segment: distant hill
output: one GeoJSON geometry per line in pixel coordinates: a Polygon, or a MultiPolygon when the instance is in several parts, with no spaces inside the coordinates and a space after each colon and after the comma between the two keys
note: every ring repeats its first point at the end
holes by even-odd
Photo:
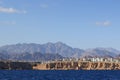
{"type": "Polygon", "coordinates": [[[84,51],[86,52],[82,53],[81,57],[89,56],[94,57],[117,57],[120,53],[120,51],[117,50],[112,48],[97,48],[93,49],[89,49],[84,51]]]}
{"type": "Polygon", "coordinates": [[[0,53],[0,60],[7,60],[20,61],[46,61],[59,60],[63,59],[65,57],[60,56],[62,55],[56,54],[48,54],[50,53],[43,54],[39,52],[36,52],[32,54],[30,53],[25,52],[27,53],[15,54],[6,54],[0,53]]]}
{"type": "Polygon", "coordinates": [[[85,50],[77,48],[73,48],[61,42],[53,43],[49,43],[51,42],[44,44],[34,44],[36,43],[25,44],[27,43],[21,44],[7,45],[0,47],[0,59],[8,58],[10,59],[23,60],[21,59],[26,60],[35,60],[33,61],[40,60],[50,60],[55,59],[59,58],[57,59],[62,59],[64,57],[74,57],[78,58],[83,57],[115,57],[119,55],[120,55],[120,51],[112,48],[101,48],[89,49],[85,50]]]}
{"type": "Polygon", "coordinates": [[[25,61],[45,61],[56,60],[60,60],[64,58],[60,55],[58,54],[50,54],[48,53],[44,54],[37,52],[36,52],[32,54],[28,53],[24,53],[20,54],[8,55],[10,56],[9,59],[12,60],[25,61]]]}
{"type": "Polygon", "coordinates": [[[57,53],[65,57],[74,57],[72,56],[76,57],[82,55],[80,54],[84,52],[84,50],[76,48],[73,48],[61,42],[53,43],[48,42],[50,43],[42,44],[34,44],[36,43],[24,44],[26,43],[22,44],[8,45],[0,47],[0,51],[1,53],[16,54],[27,53],[25,52],[32,53],[36,52],[47,53],[57,53]]]}

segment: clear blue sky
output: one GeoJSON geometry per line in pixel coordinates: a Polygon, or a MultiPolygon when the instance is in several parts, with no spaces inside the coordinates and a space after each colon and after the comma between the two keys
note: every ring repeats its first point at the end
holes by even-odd
{"type": "Polygon", "coordinates": [[[81,48],[83,49],[99,47],[112,47],[120,50],[120,0],[0,0],[0,46],[8,44],[25,43],[36,43],[41,44],[49,42],[54,42],[60,41],[69,45],[73,47],[81,48]]]}

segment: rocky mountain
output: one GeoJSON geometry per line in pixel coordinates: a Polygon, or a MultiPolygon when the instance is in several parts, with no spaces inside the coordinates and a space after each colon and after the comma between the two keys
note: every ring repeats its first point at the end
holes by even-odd
{"type": "Polygon", "coordinates": [[[84,50],[75,48],[73,48],[61,42],[53,43],[49,43],[51,42],[44,44],[37,44],[33,43],[29,44],[22,44],[8,45],[0,47],[0,51],[1,53],[16,54],[27,53],[25,52],[32,53],[36,52],[47,53],[57,53],[65,57],[74,57],[72,56],[76,57],[82,55],[80,54],[84,52],[84,50]]]}
{"type": "Polygon", "coordinates": [[[24,43],[25,44],[20,44],[8,45],[0,47],[0,57],[1,59],[3,55],[4,57],[8,58],[9,57],[5,55],[8,54],[6,55],[10,55],[10,59],[23,60],[21,59],[28,60],[43,60],[56,59],[55,56],[56,56],[60,58],[67,57],[75,57],[77,58],[90,56],[88,57],[115,57],[119,55],[120,55],[120,51],[117,50],[112,48],[101,48],[89,49],[85,50],[77,48],[73,48],[61,42],[53,43],[49,43],[51,42],[44,44],[38,44],[32,43],[28,44],[24,43]],[[36,59],[33,59],[34,58],[36,59]]]}
{"type": "Polygon", "coordinates": [[[84,51],[86,52],[82,53],[81,57],[89,56],[92,57],[117,57],[120,53],[120,51],[117,50],[112,48],[97,48],[93,49],[89,49],[84,51]]]}
{"type": "Polygon", "coordinates": [[[27,53],[15,54],[6,54],[0,53],[0,60],[6,60],[19,61],[46,61],[59,60],[63,59],[65,57],[60,56],[62,55],[56,54],[52,54],[46,53],[48,54],[43,54],[39,52],[36,52],[32,54],[30,53],[25,52],[27,53]]]}
{"type": "Polygon", "coordinates": [[[25,53],[19,54],[9,55],[9,60],[22,61],[47,61],[56,60],[60,60],[64,58],[60,55],[58,54],[48,54],[50,53],[43,54],[39,52],[36,52],[32,54],[30,53],[25,53]]]}

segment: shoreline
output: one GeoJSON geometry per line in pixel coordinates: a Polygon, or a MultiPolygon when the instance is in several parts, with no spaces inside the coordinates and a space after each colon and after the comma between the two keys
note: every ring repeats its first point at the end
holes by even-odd
{"type": "Polygon", "coordinates": [[[21,62],[5,61],[0,61],[0,70],[120,70],[120,63],[118,62],[97,62],[81,61],[53,61],[48,63],[34,62],[21,62]]]}

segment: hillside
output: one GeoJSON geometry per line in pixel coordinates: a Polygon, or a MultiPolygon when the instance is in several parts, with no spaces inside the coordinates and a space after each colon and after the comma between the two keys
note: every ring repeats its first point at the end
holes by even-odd
{"type": "Polygon", "coordinates": [[[25,52],[32,53],[36,52],[47,53],[57,53],[65,57],[72,57],[72,56],[76,57],[82,55],[80,54],[84,52],[84,50],[75,48],[73,48],[61,42],[53,43],[49,43],[51,42],[44,44],[34,44],[36,43],[24,44],[26,43],[22,44],[8,45],[0,47],[0,51],[1,53],[16,54],[27,53],[25,52]]]}
{"type": "Polygon", "coordinates": [[[87,49],[85,50],[77,48],[73,48],[61,42],[53,43],[49,43],[51,42],[44,44],[34,44],[36,43],[25,44],[27,43],[21,44],[7,45],[0,47],[0,59],[4,59],[19,60],[24,60],[31,61],[29,60],[38,61],[49,60],[62,59],[64,57],[73,57],[77,58],[84,57],[118,57],[120,55],[120,51],[112,48],[101,48],[87,49]]]}

